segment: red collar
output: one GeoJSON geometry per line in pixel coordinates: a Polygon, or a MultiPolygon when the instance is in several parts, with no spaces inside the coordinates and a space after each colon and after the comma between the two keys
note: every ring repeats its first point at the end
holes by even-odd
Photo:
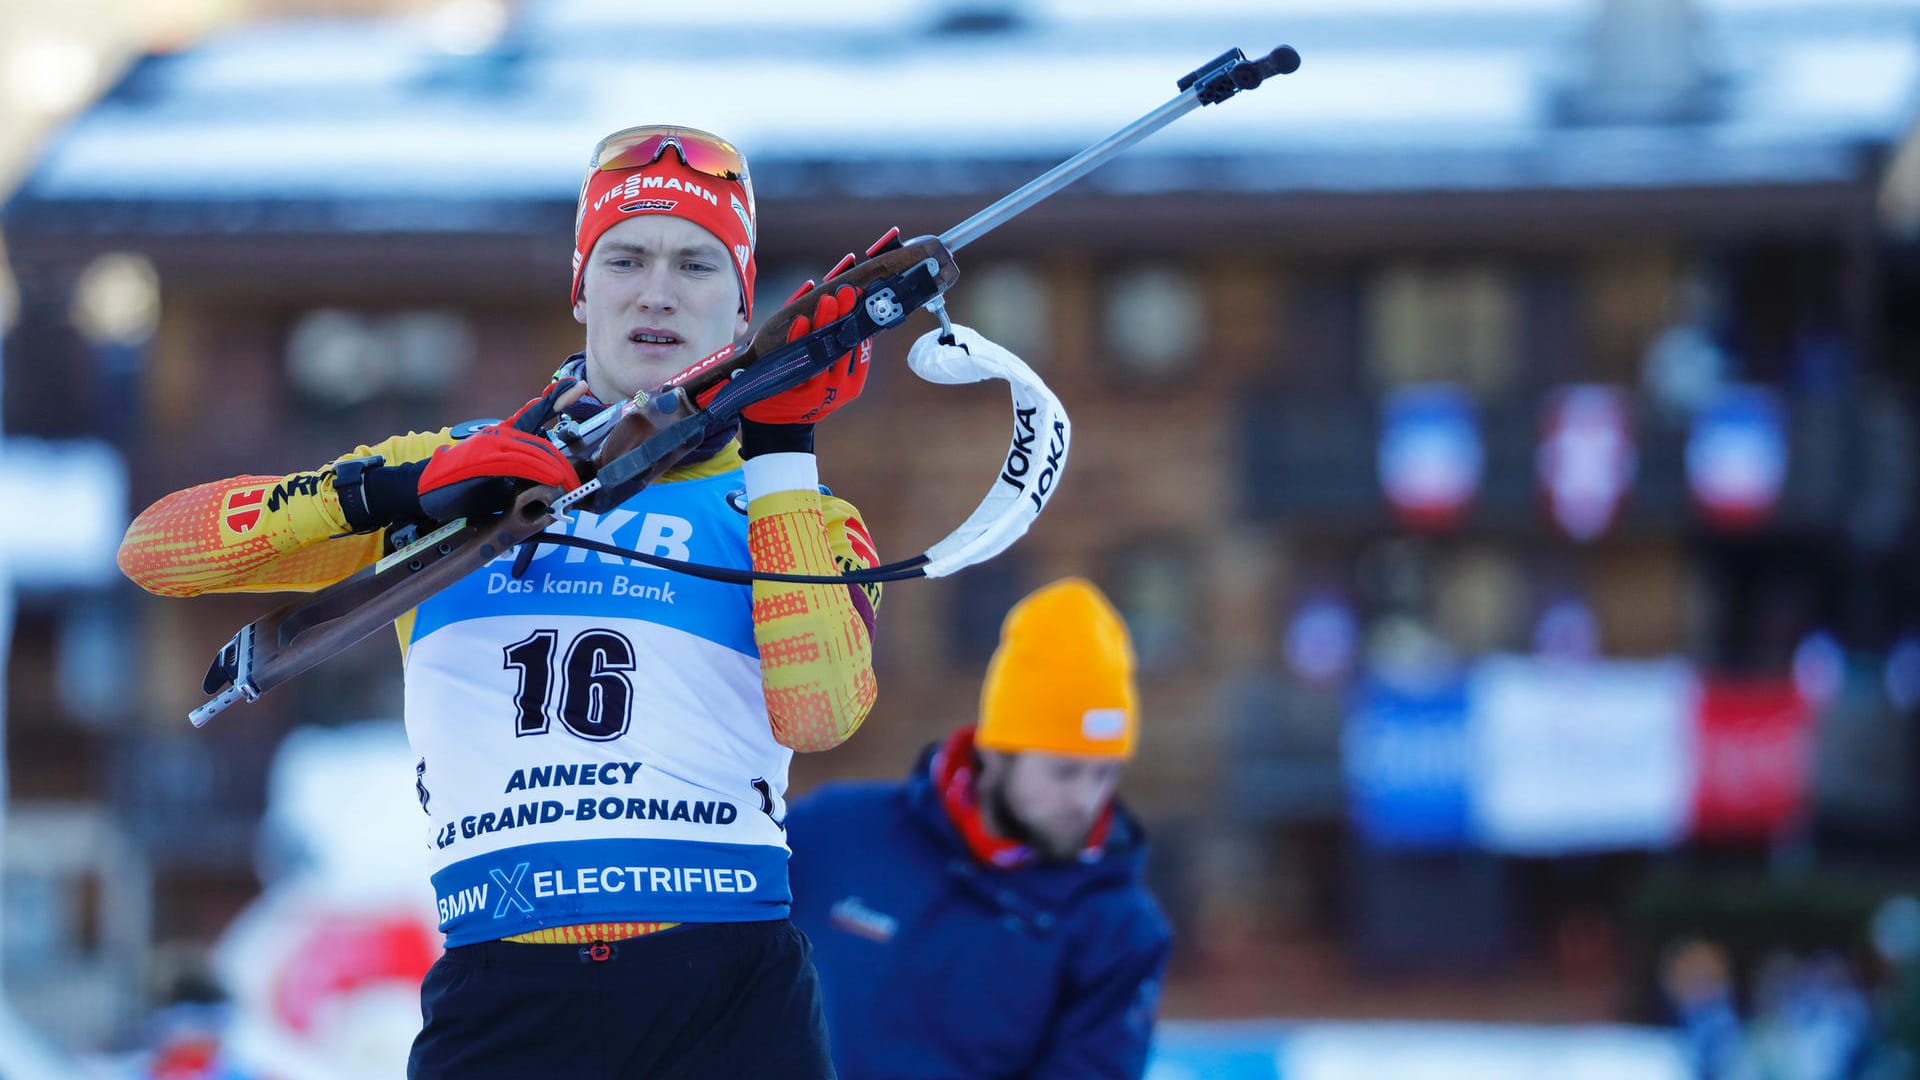
{"type": "MultiPolygon", "coordinates": [[[[932,781],[948,817],[977,861],[1000,868],[1010,868],[1029,865],[1039,860],[1039,854],[1030,846],[997,836],[988,829],[976,794],[973,755],[974,727],[966,726],[955,731],[932,759],[932,781]]],[[[1097,858],[1103,849],[1111,827],[1113,812],[1109,804],[1091,830],[1081,854],[1083,861],[1097,858]]]]}

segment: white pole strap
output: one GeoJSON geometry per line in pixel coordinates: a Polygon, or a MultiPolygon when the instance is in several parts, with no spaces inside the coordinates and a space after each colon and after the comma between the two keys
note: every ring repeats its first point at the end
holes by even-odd
{"type": "Polygon", "coordinates": [[[1024,535],[1058,489],[1071,441],[1071,424],[1062,404],[1041,378],[1014,354],[968,327],[956,324],[951,328],[957,344],[942,345],[938,329],[921,336],[909,350],[908,365],[922,380],[952,386],[998,378],[1010,384],[1014,427],[1009,449],[993,487],[966,520],[947,537],[926,551],[925,577],[941,577],[994,557],[1024,535]]]}

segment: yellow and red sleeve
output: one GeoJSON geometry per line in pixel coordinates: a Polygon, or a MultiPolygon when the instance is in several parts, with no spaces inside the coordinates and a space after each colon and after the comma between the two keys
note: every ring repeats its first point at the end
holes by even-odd
{"type": "MultiPolygon", "coordinates": [[[[868,714],[878,694],[872,663],[872,633],[880,594],[879,585],[797,584],[756,581],[753,586],[754,635],[759,650],[762,682],[773,733],[780,743],[800,753],[830,749],[851,736],[868,714]]],[[[812,487],[770,491],[752,498],[749,504],[749,547],[755,570],[826,576],[870,567],[879,563],[874,546],[854,507],[812,487]]]]}
{"type": "MultiPolygon", "coordinates": [[[[167,495],[142,512],[130,526],[117,554],[119,567],[132,581],[155,595],[182,597],[225,592],[313,591],[342,579],[378,559],[381,552],[380,534],[351,535],[334,489],[331,463],[316,471],[280,476],[244,475],[200,485],[167,495]]],[[[347,458],[379,454],[392,464],[420,460],[452,440],[448,429],[430,433],[411,433],[359,448],[347,458]]]]}

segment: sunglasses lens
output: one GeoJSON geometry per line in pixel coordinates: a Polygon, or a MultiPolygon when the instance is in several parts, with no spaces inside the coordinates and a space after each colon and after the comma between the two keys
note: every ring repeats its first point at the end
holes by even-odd
{"type": "Polygon", "coordinates": [[[596,147],[590,163],[591,168],[603,171],[639,167],[652,163],[665,148],[666,136],[656,134],[640,136],[623,132],[609,137],[596,147]]]}
{"type": "Polygon", "coordinates": [[[757,219],[754,191],[744,156],[729,142],[697,129],[673,126],[643,126],[624,130],[607,137],[596,147],[591,160],[590,171],[612,171],[645,167],[657,161],[663,153],[675,152],[687,167],[697,172],[740,183],[745,192],[749,217],[757,219]]]}
{"type": "Polygon", "coordinates": [[[731,145],[719,140],[701,140],[682,138],[677,145],[688,167],[703,173],[735,179],[745,174],[746,168],[743,158],[731,145]]]}
{"type": "Polygon", "coordinates": [[[592,162],[593,167],[602,171],[642,167],[651,164],[669,150],[676,152],[688,167],[702,173],[726,179],[740,179],[747,174],[745,159],[732,145],[716,137],[691,129],[675,127],[645,127],[625,130],[605,139],[596,149],[592,162]]]}

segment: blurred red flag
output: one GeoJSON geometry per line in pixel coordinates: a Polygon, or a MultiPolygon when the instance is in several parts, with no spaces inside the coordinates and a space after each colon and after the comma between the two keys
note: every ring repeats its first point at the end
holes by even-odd
{"type": "Polygon", "coordinates": [[[1701,839],[1764,839],[1776,835],[1797,816],[1805,802],[1811,773],[1812,710],[1787,677],[1763,680],[1708,680],[1703,683],[1696,716],[1699,770],[1695,793],[1693,834],[1701,839]]]}
{"type": "Polygon", "coordinates": [[[442,951],[438,933],[408,912],[333,915],[301,931],[302,939],[278,975],[274,1005],[278,1017],[293,1031],[307,1032],[313,1029],[317,1013],[331,1000],[343,997],[372,983],[390,981],[411,987],[419,983],[442,951]]]}

